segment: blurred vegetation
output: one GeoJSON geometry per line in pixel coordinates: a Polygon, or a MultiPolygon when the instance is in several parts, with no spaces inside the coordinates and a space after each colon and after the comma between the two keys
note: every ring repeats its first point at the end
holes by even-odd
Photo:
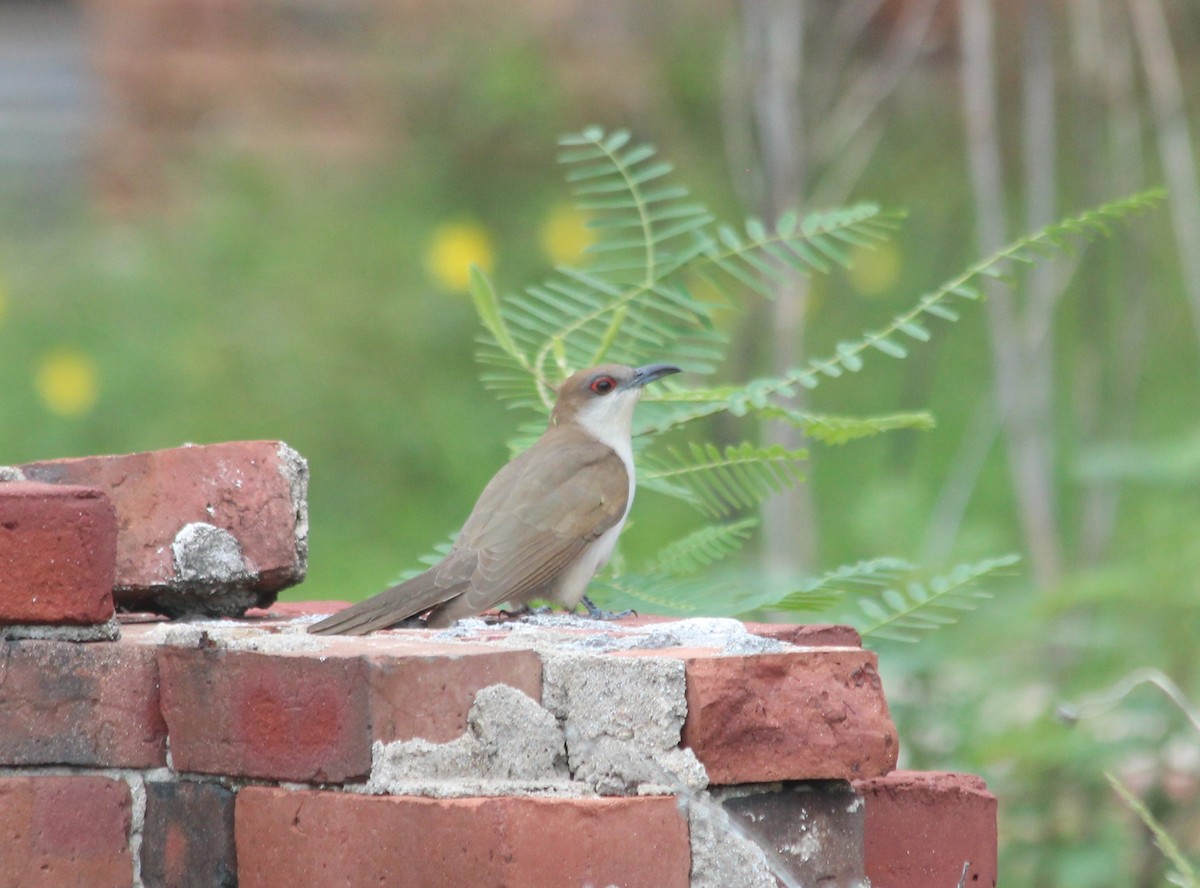
{"type": "MultiPolygon", "coordinates": [[[[727,221],[741,218],[745,163],[732,162],[724,61],[739,23],[729,15],[678,15],[633,42],[638,66],[614,66],[612,84],[585,79],[569,57],[524,33],[514,12],[502,28],[458,24],[423,48],[436,65],[396,64],[404,134],[387,163],[352,170],[309,167],[221,151],[177,168],[168,211],[120,221],[97,215],[82,193],[70,214],[31,213],[13,201],[0,212],[0,369],[6,382],[0,431],[0,463],[244,438],[283,438],[310,459],[311,577],[289,597],[359,598],[378,590],[459,525],[481,487],[503,461],[518,419],[480,385],[474,357],[478,329],[462,273],[471,261],[490,268],[501,292],[538,280],[587,243],[554,162],[556,136],[594,121],[631,128],[674,160],[697,195],[727,221]]],[[[1171,212],[1136,219],[1129,233],[1081,252],[1065,289],[1054,314],[1054,480],[1066,565],[1054,582],[1038,584],[1027,573],[989,585],[996,600],[917,646],[887,644],[880,665],[904,743],[904,766],[977,771],[1001,799],[1001,877],[1007,885],[1103,887],[1162,885],[1163,863],[1145,830],[1103,777],[1114,772],[1194,862],[1200,854],[1200,738],[1176,708],[1149,692],[1135,691],[1117,708],[1068,728],[1052,717],[1057,703],[1088,696],[1142,667],[1161,669],[1193,701],[1200,699],[1200,351],[1171,212]],[[1103,545],[1088,543],[1086,502],[1101,488],[1116,492],[1113,532],[1103,545]]],[[[902,558],[929,568],[1025,548],[1002,440],[979,416],[993,396],[987,316],[975,311],[884,373],[850,376],[812,393],[809,409],[843,415],[930,410],[938,425],[813,450],[810,479],[822,531],[814,573],[874,556],[902,558]],[[963,510],[949,535],[933,530],[950,474],[979,454],[963,510]]],[[[852,268],[811,282],[805,348],[814,355],[888,320],[920,294],[986,253],[977,243],[952,31],[943,30],[885,100],[871,160],[837,203],[870,199],[910,213],[889,249],[856,256],[852,268]]],[[[1094,60],[1058,72],[1058,187],[1062,215],[1165,179],[1144,74],[1132,74],[1139,178],[1122,188],[1101,170],[1113,122],[1098,116],[1094,60]]],[[[640,494],[622,547],[630,558],[648,558],[687,525],[684,510],[640,494]]],[[[1000,40],[1002,160],[1009,171],[1021,169],[1020,40],[1000,40]]],[[[1167,4],[1192,132],[1200,123],[1200,22],[1188,4],[1167,4]]],[[[1081,58],[1072,16],[1080,9],[1122,5],[1054,4],[1056,59],[1081,58]]],[[[736,371],[766,372],[761,319],[747,319],[736,371]]],[[[877,30],[854,47],[856,65],[881,52],[877,30]]],[[[1020,219],[1021,188],[1009,184],[1008,207],[1020,219]]]]}

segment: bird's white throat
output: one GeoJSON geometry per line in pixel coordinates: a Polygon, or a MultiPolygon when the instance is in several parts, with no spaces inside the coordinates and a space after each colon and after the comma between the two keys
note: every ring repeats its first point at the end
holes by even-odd
{"type": "Polygon", "coordinates": [[[633,414],[639,399],[641,389],[626,390],[606,398],[599,398],[586,403],[575,416],[576,421],[583,430],[615,451],[625,464],[632,486],[634,475],[631,438],[633,414]]]}

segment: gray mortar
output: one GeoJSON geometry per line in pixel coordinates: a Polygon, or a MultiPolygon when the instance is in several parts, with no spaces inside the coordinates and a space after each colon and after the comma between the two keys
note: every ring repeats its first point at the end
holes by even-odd
{"type": "Polygon", "coordinates": [[[67,625],[15,624],[0,626],[0,639],[48,640],[76,642],[114,641],[120,638],[120,628],[116,618],[112,617],[104,623],[76,626],[67,625]]]}
{"type": "Polygon", "coordinates": [[[309,521],[307,498],[309,475],[308,463],[299,453],[284,442],[280,442],[278,448],[279,472],[288,484],[291,500],[296,514],[295,533],[296,554],[300,581],[305,576],[307,568],[309,521]]]}
{"type": "Polygon", "coordinates": [[[524,693],[500,683],[479,690],[467,717],[467,732],[453,741],[438,744],[420,738],[389,743],[376,742],[373,746],[373,763],[366,791],[373,793],[413,792],[415,786],[425,789],[417,794],[441,796],[463,794],[463,789],[472,789],[468,794],[525,794],[542,791],[570,792],[563,735],[555,718],[524,693]]]}
{"type": "Polygon", "coordinates": [[[239,585],[244,584],[251,579],[251,572],[247,569],[240,544],[235,536],[226,530],[204,522],[192,522],[179,529],[172,543],[172,551],[176,577],[185,584],[203,583],[239,585]]]}
{"type": "Polygon", "coordinates": [[[745,832],[717,803],[696,797],[684,803],[688,819],[692,860],[690,888],[728,888],[735,885],[739,888],[776,888],[780,885],[791,886],[796,884],[781,866],[773,867],[763,847],[745,832]]]}
{"type": "Polygon", "coordinates": [[[532,614],[517,620],[489,624],[478,618],[463,620],[433,636],[434,641],[468,641],[479,631],[501,631],[507,633],[502,643],[508,646],[533,649],[542,652],[559,653],[566,651],[602,653],[620,651],[672,648],[714,648],[727,655],[770,653],[793,649],[788,643],[751,634],[740,621],[726,618],[695,618],[636,627],[629,627],[569,614],[532,614]],[[583,633],[562,630],[588,630],[583,633]]]}
{"type": "Polygon", "coordinates": [[[186,622],[156,623],[145,634],[146,641],[164,645],[182,647],[198,647],[203,643],[217,648],[275,654],[286,654],[323,649],[325,645],[322,639],[306,633],[302,627],[286,627],[278,632],[271,632],[247,624],[229,620],[191,620],[186,622]]]}
{"type": "Polygon", "coordinates": [[[698,790],[707,785],[707,775],[692,751],[678,748],[686,714],[684,662],[673,658],[592,656],[573,654],[543,657],[543,703],[562,724],[572,776],[604,795],[636,794],[639,784],[667,785],[676,782],[698,790]]]}

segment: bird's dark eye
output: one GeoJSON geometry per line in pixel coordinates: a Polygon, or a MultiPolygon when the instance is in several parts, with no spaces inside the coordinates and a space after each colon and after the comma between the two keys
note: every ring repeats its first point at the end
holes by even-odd
{"type": "Polygon", "coordinates": [[[610,376],[605,375],[598,377],[590,383],[590,390],[599,395],[605,395],[612,391],[616,386],[615,380],[610,376]]]}

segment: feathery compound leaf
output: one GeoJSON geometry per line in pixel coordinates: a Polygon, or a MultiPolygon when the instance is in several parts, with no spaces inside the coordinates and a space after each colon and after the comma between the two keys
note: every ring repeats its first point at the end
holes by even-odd
{"type": "Polygon", "coordinates": [[[617,609],[630,608],[643,612],[683,616],[734,616],[760,607],[772,595],[754,587],[742,573],[735,571],[689,576],[676,576],[646,571],[596,579],[589,588],[597,599],[603,601],[606,608],[617,609]]]}
{"type": "Polygon", "coordinates": [[[915,569],[914,565],[901,559],[882,557],[843,566],[817,577],[805,580],[783,598],[768,605],[772,608],[789,611],[803,611],[824,610],[850,589],[861,586],[879,586],[915,569]]]}
{"type": "Polygon", "coordinates": [[[991,598],[990,594],[973,588],[973,584],[982,577],[994,574],[1017,563],[1019,556],[1010,555],[957,566],[946,576],[935,577],[926,584],[911,581],[902,590],[897,585],[884,590],[878,598],[860,598],[857,603],[867,620],[850,616],[847,621],[856,627],[864,638],[870,636],[904,642],[916,642],[920,635],[956,622],[961,613],[974,610],[980,600],[991,598]]]}
{"type": "Polygon", "coordinates": [[[715,286],[723,286],[722,275],[764,296],[774,296],[774,285],[792,271],[808,274],[829,272],[834,265],[847,265],[847,259],[839,243],[870,244],[887,238],[897,225],[899,214],[885,214],[874,204],[862,204],[847,208],[810,214],[798,226],[794,214],[784,214],[772,229],[759,220],[745,222],[745,237],[729,226],[719,226],[715,238],[705,242],[702,258],[692,268],[715,286]]]}
{"type": "Polygon", "coordinates": [[[740,550],[759,523],[756,518],[746,518],[738,521],[705,526],[664,547],[647,568],[650,572],[678,576],[694,575],[740,550]]]}
{"type": "Polygon", "coordinates": [[[1161,202],[1166,194],[1161,188],[1111,202],[1050,225],[1019,238],[921,298],[911,309],[895,317],[891,323],[878,331],[869,333],[856,342],[838,344],[835,356],[814,360],[787,375],[787,380],[813,387],[823,376],[839,376],[840,369],[857,370],[850,360],[872,348],[897,359],[905,357],[908,351],[893,339],[898,333],[918,341],[927,341],[931,333],[919,321],[925,315],[953,321],[958,314],[944,304],[955,299],[977,300],[982,295],[977,283],[984,277],[1002,278],[1013,262],[1028,263],[1039,261],[1041,250],[1065,252],[1078,240],[1088,241],[1110,233],[1114,224],[1151,208],[1161,202]]]}
{"type": "Polygon", "coordinates": [[[713,444],[690,444],[687,454],[671,448],[666,459],[647,457],[647,469],[638,475],[644,485],[678,497],[718,517],[726,516],[740,509],[753,507],[771,495],[802,480],[797,464],[807,458],[806,450],[788,450],[780,445],[760,447],[747,442],[740,445],[726,447],[723,451],[713,444]]]}
{"type": "Polygon", "coordinates": [[[934,416],[925,412],[901,413],[859,417],[812,413],[771,405],[757,410],[755,414],[764,419],[778,419],[803,429],[808,436],[829,445],[836,445],[898,429],[910,429],[927,430],[935,426],[934,416]]]}
{"type": "Polygon", "coordinates": [[[1188,888],[1200,888],[1200,877],[1184,855],[1175,841],[1139,798],[1110,772],[1105,772],[1105,776],[1114,790],[1142,822],[1154,838],[1155,845],[1175,870],[1176,879],[1172,879],[1173,883],[1188,888]]]}
{"type": "Polygon", "coordinates": [[[477,314],[498,346],[507,354],[519,358],[520,354],[504,322],[494,287],[486,275],[477,264],[472,262],[469,266],[469,289],[477,314]]]}

